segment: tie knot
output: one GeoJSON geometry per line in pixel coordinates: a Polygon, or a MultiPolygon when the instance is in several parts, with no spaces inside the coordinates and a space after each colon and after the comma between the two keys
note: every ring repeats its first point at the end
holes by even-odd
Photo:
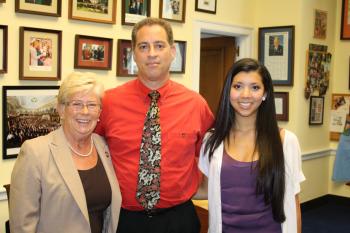
{"type": "Polygon", "coordinates": [[[160,95],[160,93],[158,91],[154,90],[155,91],[151,91],[148,95],[150,97],[152,101],[157,101],[159,99],[160,95]]]}

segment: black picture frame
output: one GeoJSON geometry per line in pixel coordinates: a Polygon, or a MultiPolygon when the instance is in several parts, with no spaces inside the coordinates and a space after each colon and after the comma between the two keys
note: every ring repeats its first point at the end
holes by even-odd
{"type": "Polygon", "coordinates": [[[181,23],[185,23],[186,7],[186,0],[160,0],[159,3],[159,18],[161,18],[169,21],[181,23]]]}
{"type": "Polygon", "coordinates": [[[0,58],[0,74],[7,73],[7,68],[8,52],[8,26],[6,25],[0,25],[0,43],[2,40],[2,43],[0,45],[0,56],[3,56],[1,57],[0,58]]]}
{"type": "Polygon", "coordinates": [[[170,67],[170,73],[185,73],[186,56],[186,52],[187,42],[185,41],[175,40],[174,43],[174,45],[176,49],[176,55],[170,67]]]}
{"type": "Polygon", "coordinates": [[[270,72],[273,83],[273,85],[280,86],[293,86],[294,64],[294,48],[295,38],[294,34],[295,28],[293,24],[288,26],[268,27],[263,27],[259,28],[258,45],[258,57],[260,61],[267,67],[270,72]]]}
{"type": "Polygon", "coordinates": [[[279,121],[288,121],[289,119],[289,93],[287,92],[274,92],[275,105],[276,111],[276,119],[279,121]]]}
{"type": "Polygon", "coordinates": [[[3,110],[3,118],[2,122],[3,136],[3,159],[16,158],[23,142],[28,139],[47,134],[60,126],[60,119],[56,109],[57,101],[57,97],[59,86],[3,86],[2,90],[3,110]]]}
{"type": "Polygon", "coordinates": [[[122,0],[122,25],[133,25],[138,22],[150,16],[151,2],[151,0],[145,0],[141,1],[140,5],[133,5],[131,1],[134,1],[134,4],[137,4],[135,0],[122,0]]]}
{"type": "Polygon", "coordinates": [[[42,2],[44,3],[27,2],[24,0],[15,0],[15,12],[22,13],[32,14],[49,16],[56,17],[61,17],[61,12],[62,4],[61,0],[49,0],[42,2]]]}
{"type": "Polygon", "coordinates": [[[216,14],[217,0],[195,0],[195,11],[203,12],[212,14],[216,14]]]}
{"type": "Polygon", "coordinates": [[[113,39],[109,38],[105,38],[85,35],[76,35],[75,38],[74,66],[74,68],[85,69],[107,70],[111,70],[112,59],[113,45],[113,39]]]}
{"type": "Polygon", "coordinates": [[[310,100],[309,117],[309,125],[321,125],[323,124],[324,108],[324,97],[322,96],[310,96],[310,100]]]}

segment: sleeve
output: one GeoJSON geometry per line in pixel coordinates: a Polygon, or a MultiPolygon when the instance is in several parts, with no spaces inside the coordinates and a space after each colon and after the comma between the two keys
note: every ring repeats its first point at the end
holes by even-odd
{"type": "Polygon", "coordinates": [[[27,140],[22,146],[11,175],[10,198],[10,220],[11,232],[20,233],[33,233],[37,232],[37,226],[39,221],[40,211],[41,187],[41,170],[39,160],[34,154],[34,146],[30,146],[27,140]]]}
{"type": "Polygon", "coordinates": [[[208,138],[209,134],[206,134],[202,144],[201,146],[199,158],[198,165],[199,169],[202,173],[208,177],[209,173],[209,159],[208,154],[204,153],[204,149],[206,144],[206,139],[208,138]]]}
{"type": "Polygon", "coordinates": [[[214,117],[206,101],[201,97],[201,105],[202,107],[200,111],[201,128],[200,129],[200,138],[197,142],[196,147],[196,157],[198,157],[199,156],[202,143],[204,136],[210,128],[211,128],[214,121],[214,117]]]}
{"type": "Polygon", "coordinates": [[[288,132],[288,137],[286,133],[287,138],[286,136],[285,141],[286,139],[285,152],[284,151],[286,160],[287,159],[289,170],[290,168],[290,177],[292,181],[294,188],[294,194],[298,194],[300,191],[300,183],[304,181],[305,177],[302,171],[302,166],[301,151],[297,136],[290,132],[288,132]]]}

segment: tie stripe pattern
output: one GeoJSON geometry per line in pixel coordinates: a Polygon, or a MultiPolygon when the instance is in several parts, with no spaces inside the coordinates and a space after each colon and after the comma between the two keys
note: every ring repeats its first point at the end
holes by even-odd
{"type": "Polygon", "coordinates": [[[153,209],[158,202],[160,198],[160,171],[161,149],[161,130],[159,120],[159,108],[157,104],[157,100],[159,99],[160,95],[158,91],[151,91],[148,95],[151,99],[150,107],[146,115],[143,131],[140,149],[140,156],[137,189],[136,194],[136,198],[139,202],[146,210],[153,209]]]}

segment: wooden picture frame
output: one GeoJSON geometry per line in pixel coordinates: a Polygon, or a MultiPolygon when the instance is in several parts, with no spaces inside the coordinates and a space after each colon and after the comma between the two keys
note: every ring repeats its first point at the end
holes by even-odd
{"type": "Polygon", "coordinates": [[[62,4],[61,0],[45,0],[39,3],[33,0],[32,1],[24,0],[15,0],[15,12],[31,14],[41,15],[57,17],[61,17],[61,12],[62,4]]]}
{"type": "Polygon", "coordinates": [[[133,25],[138,22],[150,16],[151,2],[151,0],[122,0],[122,25],[133,25]]]}
{"type": "Polygon", "coordinates": [[[24,27],[20,27],[19,44],[19,80],[61,80],[61,59],[62,37],[62,31],[56,30],[38,28],[24,27]]]}
{"type": "Polygon", "coordinates": [[[0,0],[0,3],[6,3],[6,0],[0,0]]]}
{"type": "Polygon", "coordinates": [[[133,58],[133,56],[131,40],[123,39],[118,39],[117,50],[117,76],[128,77],[132,77],[137,75],[138,68],[133,58]]]}
{"type": "Polygon", "coordinates": [[[341,23],[341,28],[340,33],[341,31],[340,38],[342,40],[350,40],[350,27],[349,10],[350,0],[342,0],[342,6],[341,23]]]}
{"type": "Polygon", "coordinates": [[[324,97],[322,96],[310,96],[310,100],[309,117],[309,125],[321,125],[323,124],[324,108],[324,97]]]}
{"type": "Polygon", "coordinates": [[[93,22],[111,24],[116,24],[116,0],[108,0],[104,3],[99,2],[97,3],[93,3],[86,1],[83,2],[79,0],[69,0],[69,11],[68,13],[69,19],[73,19],[93,22]]]}
{"type": "Polygon", "coordinates": [[[7,68],[8,52],[8,26],[6,25],[0,25],[0,74],[5,73],[7,73],[7,68]]]}
{"type": "Polygon", "coordinates": [[[327,11],[323,11],[321,10],[315,9],[314,22],[314,38],[319,39],[326,39],[327,29],[327,11]]]}
{"type": "Polygon", "coordinates": [[[186,4],[186,0],[160,0],[159,3],[159,18],[161,18],[170,21],[183,23],[185,22],[186,4]]]}
{"type": "Polygon", "coordinates": [[[83,35],[76,35],[75,38],[74,66],[74,68],[87,69],[111,70],[112,59],[113,43],[113,39],[83,35]]]}
{"type": "Polygon", "coordinates": [[[287,92],[274,92],[275,105],[276,111],[276,119],[279,121],[288,121],[289,119],[289,93],[287,92]]]}
{"type": "Polygon", "coordinates": [[[58,90],[60,86],[3,86],[2,90],[3,110],[3,119],[2,123],[3,127],[3,143],[2,141],[3,149],[3,159],[16,158],[22,144],[25,140],[44,135],[56,129],[60,126],[60,118],[56,110],[58,90]]]}
{"type": "Polygon", "coordinates": [[[348,82],[348,88],[350,91],[350,55],[349,57],[349,68],[348,73],[349,77],[348,82]]]}
{"type": "Polygon", "coordinates": [[[259,28],[258,45],[258,57],[260,61],[268,68],[274,85],[279,86],[293,86],[294,64],[294,34],[295,28],[293,24],[289,26],[267,27],[259,28]]]}
{"type": "Polygon", "coordinates": [[[203,12],[212,14],[216,14],[217,0],[195,0],[195,11],[203,12]]]}
{"type": "Polygon", "coordinates": [[[176,55],[174,59],[171,64],[170,69],[170,73],[185,73],[186,56],[186,52],[187,42],[185,41],[174,40],[174,45],[176,49],[176,55]]]}

